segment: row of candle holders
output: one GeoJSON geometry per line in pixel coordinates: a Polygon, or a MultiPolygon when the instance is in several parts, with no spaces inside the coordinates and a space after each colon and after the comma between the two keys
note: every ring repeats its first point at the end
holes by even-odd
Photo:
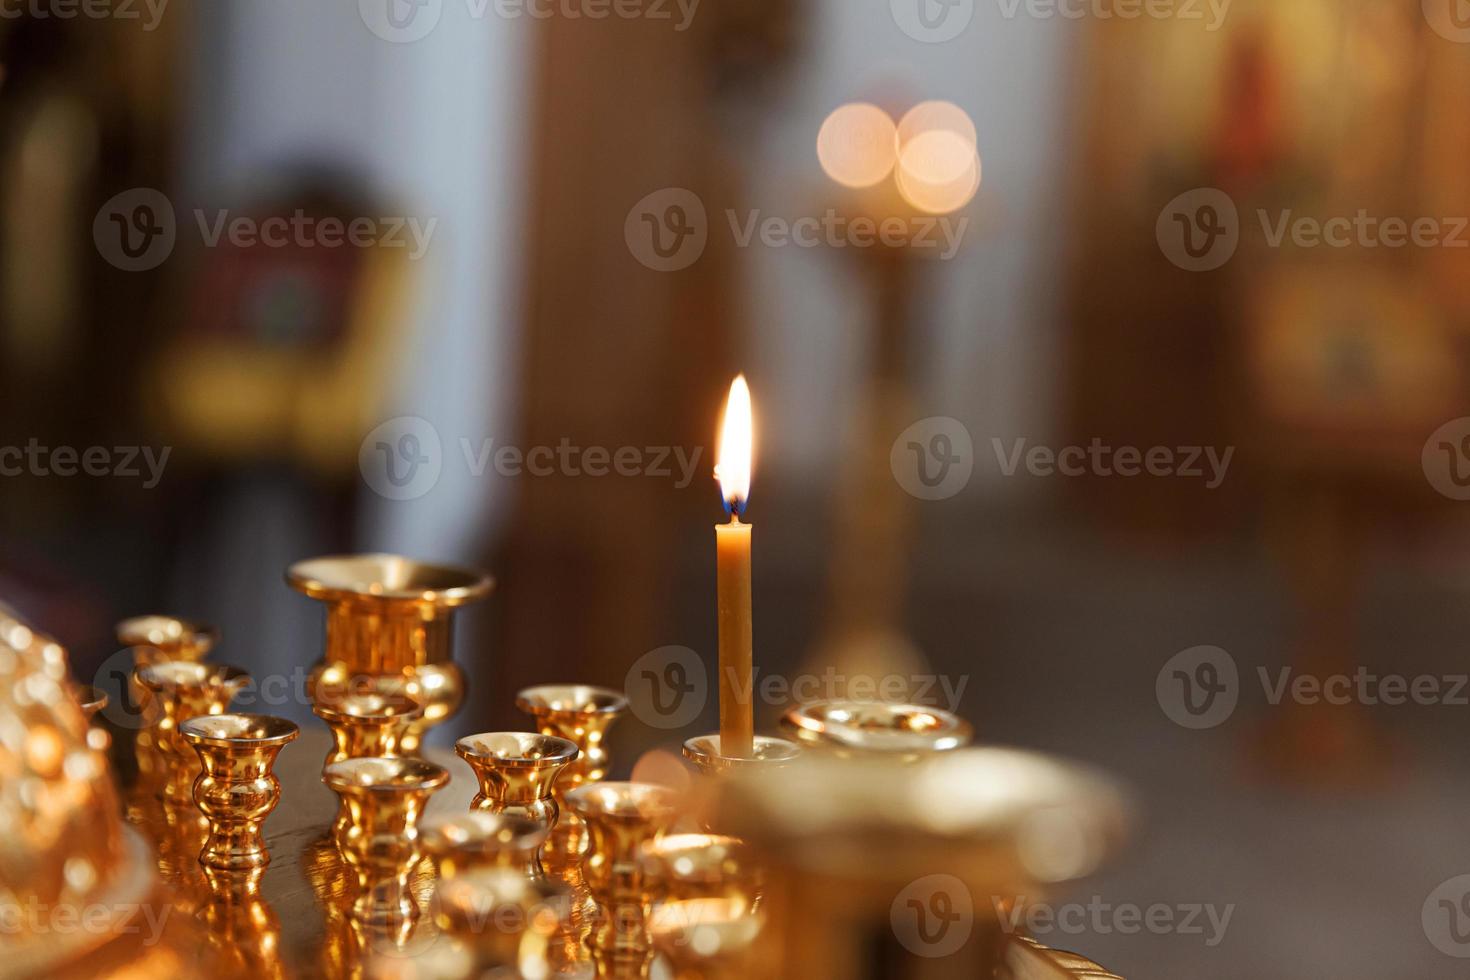
{"type": "MultiPolygon", "coordinates": [[[[464,697],[463,677],[450,660],[452,609],[489,594],[488,577],[387,556],[357,556],[303,562],[286,573],[292,587],[327,604],[326,652],[307,684],[314,712],[332,732],[321,778],[340,800],[331,839],[355,886],[349,912],[355,925],[389,937],[385,949],[400,949],[422,913],[413,890],[414,872],[428,856],[437,872],[430,919],[451,940],[410,956],[379,955],[368,966],[368,976],[431,978],[571,974],[590,959],[598,977],[647,977],[656,950],[665,954],[680,976],[696,977],[735,962],[754,944],[767,918],[762,872],[745,840],[692,800],[701,797],[651,782],[609,782],[606,734],[629,705],[618,691],[580,685],[534,687],[518,693],[516,705],[534,719],[536,731],[472,734],[454,745],[479,784],[468,814],[421,821],[427,802],[451,780],[447,769],[419,756],[424,732],[451,715],[464,697]]],[[[206,660],[217,639],[214,631],[167,617],[146,617],[121,623],[118,636],[136,654],[133,682],[149,713],[136,742],[141,783],[169,803],[195,806],[208,827],[197,859],[206,876],[242,875],[247,898],[270,859],[261,828],[282,796],[273,768],[278,755],[300,732],[290,720],[228,711],[248,677],[245,670],[206,660]]],[[[776,774],[809,749],[828,759],[883,759],[888,766],[938,758],[970,742],[970,726],[946,711],[910,705],[829,702],[796,707],[781,720],[786,738],[758,735],[752,759],[725,757],[716,734],[688,739],[682,751],[705,791],[739,774],[776,774]]]]}

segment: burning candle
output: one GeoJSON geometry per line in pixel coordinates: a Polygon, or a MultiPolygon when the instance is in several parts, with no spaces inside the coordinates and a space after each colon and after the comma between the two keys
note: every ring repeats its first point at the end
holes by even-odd
{"type": "Polygon", "coordinates": [[[720,714],[720,753],[728,757],[747,758],[753,755],[752,657],[751,548],[752,526],[741,521],[749,497],[753,450],[753,419],[749,389],[742,374],[733,381],[724,416],[715,473],[730,521],[716,527],[718,583],[717,592],[718,618],[720,714]]]}

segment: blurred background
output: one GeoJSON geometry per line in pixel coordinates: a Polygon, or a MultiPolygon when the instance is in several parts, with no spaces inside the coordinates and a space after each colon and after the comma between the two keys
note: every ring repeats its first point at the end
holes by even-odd
{"type": "MultiPolygon", "coordinates": [[[[572,680],[622,687],[640,657],[681,646],[714,663],[714,437],[730,378],[744,371],[756,401],[756,661],[763,675],[899,676],[973,722],[980,740],[1063,752],[1123,776],[1139,804],[1135,843],[1081,901],[1233,910],[1227,928],[1118,930],[1115,917],[1037,937],[1139,978],[1453,978],[1470,943],[1431,924],[1436,888],[1469,870],[1466,653],[1470,477],[1470,229],[1470,10],[1462,0],[1063,0],[774,0],[601,3],[596,0],[354,0],[68,4],[6,5],[0,28],[0,597],[67,644],[83,678],[104,667],[118,618],[164,611],[220,626],[223,658],[261,675],[307,668],[321,653],[321,609],[281,583],[287,563],[320,554],[380,550],[487,568],[497,594],[462,615],[457,655],[472,677],[469,704],[441,736],[524,722],[511,701],[527,683],[572,680]],[[1280,683],[1351,677],[1336,699],[1280,683]],[[1424,696],[1393,697],[1389,674],[1424,696]]],[[[630,718],[614,748],[622,765],[683,735],[630,718]]],[[[713,698],[683,736],[716,726],[713,698]]],[[[771,698],[757,715],[767,729],[788,705],[771,698]]]]}

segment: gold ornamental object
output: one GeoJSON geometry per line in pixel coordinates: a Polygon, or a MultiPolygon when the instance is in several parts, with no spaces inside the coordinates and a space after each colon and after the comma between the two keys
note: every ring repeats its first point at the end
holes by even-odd
{"type": "Polygon", "coordinates": [[[1120,796],[1109,781],[1087,769],[1033,753],[993,748],[972,748],[943,753],[917,766],[874,755],[847,759],[811,752],[794,766],[736,773],[712,786],[722,824],[756,847],[766,869],[767,928],[759,945],[759,974],[796,980],[845,980],[861,974],[876,948],[883,949],[889,977],[999,977],[1016,939],[999,909],[1023,909],[1028,902],[1048,901],[1066,884],[1096,871],[1117,849],[1126,819],[1120,796]]]}
{"type": "Polygon", "coordinates": [[[654,946],[682,980],[700,980],[743,973],[744,961],[760,934],[764,919],[761,898],[761,877],[753,848],[739,839],[720,835],[690,833],[666,835],[642,848],[642,861],[653,900],[649,929],[654,946]]]}
{"type": "MultiPolygon", "coordinates": [[[[455,746],[456,753],[469,764],[478,782],[479,792],[472,801],[471,808],[495,814],[514,814],[536,821],[550,835],[557,824],[559,808],[552,789],[557,777],[579,755],[577,746],[566,739],[541,734],[502,732],[475,735],[460,739],[455,746]]],[[[544,880],[545,876],[538,849],[524,870],[528,877],[544,880]]]]}
{"type": "Polygon", "coordinates": [[[183,721],[202,716],[223,714],[236,695],[248,682],[249,676],[243,669],[231,666],[185,661],[165,661],[147,665],[137,670],[137,677],[157,707],[149,733],[162,770],[159,792],[166,801],[181,804],[192,803],[193,782],[201,772],[198,757],[179,735],[178,728],[183,721]]]}
{"type": "Polygon", "coordinates": [[[197,754],[204,770],[193,786],[193,799],[210,824],[210,834],[197,860],[208,869],[237,870],[263,868],[271,861],[261,833],[264,822],[281,798],[281,787],[272,770],[278,753],[299,735],[299,728],[291,721],[262,715],[224,714],[190,718],[179,725],[179,735],[197,754]]]}
{"type": "Polygon", "coordinates": [[[739,770],[765,770],[783,767],[796,761],[801,756],[801,747],[794,742],[772,736],[756,735],[753,744],[753,755],[749,757],[733,757],[722,754],[719,734],[710,734],[687,739],[683,745],[683,756],[702,777],[721,776],[739,770]]]}
{"type": "Polygon", "coordinates": [[[882,754],[909,761],[917,761],[967,746],[973,738],[973,730],[969,723],[950,712],[925,706],[872,701],[825,701],[794,707],[781,718],[781,727],[795,740],[806,747],[839,755],[882,754]]]}
{"type": "Polygon", "coordinates": [[[150,781],[162,781],[164,765],[151,728],[157,721],[158,708],[150,703],[149,693],[139,680],[138,672],[142,667],[170,661],[202,661],[218,643],[219,632],[213,627],[166,615],[150,614],[124,619],[115,626],[116,640],[132,653],[132,670],[126,681],[128,695],[138,710],[143,727],[134,733],[134,756],[139,772],[150,781]]]}
{"type": "MultiPolygon", "coordinates": [[[[516,706],[533,717],[540,734],[566,739],[577,747],[578,755],[554,781],[553,792],[559,804],[563,804],[566,791],[606,778],[609,766],[609,756],[605,744],[606,735],[612,724],[628,710],[629,702],[623,694],[612,689],[583,685],[542,685],[521,690],[516,699],[516,706]]],[[[579,817],[563,809],[544,850],[548,858],[558,862],[564,855],[569,862],[586,852],[587,836],[579,817]]]]}
{"type": "Polygon", "coordinates": [[[675,791],[659,785],[634,782],[601,782],[585,785],[567,794],[567,806],[585,821],[591,838],[584,874],[599,909],[598,922],[588,942],[599,977],[646,977],[654,955],[647,924],[651,903],[641,859],[641,849],[659,839],[678,817],[680,797],[675,791]]]}
{"type": "Polygon", "coordinates": [[[364,924],[406,931],[420,915],[410,887],[412,873],[423,857],[417,824],[430,796],[449,782],[449,772],[435,764],[412,758],[358,758],[335,763],[325,768],[321,779],[339,796],[340,808],[335,841],[345,864],[356,878],[356,897],[352,906],[353,917],[364,924]]]}
{"type": "Polygon", "coordinates": [[[434,859],[441,882],[471,871],[498,867],[517,871],[523,875],[546,840],[548,831],[543,823],[529,816],[506,813],[496,814],[484,811],[472,811],[452,817],[443,817],[425,821],[421,833],[422,846],[427,854],[434,859]]]}
{"type": "Polygon", "coordinates": [[[189,944],[196,938],[185,922],[167,916],[168,903],[144,840],[122,821],[119,801],[97,729],[90,729],[74,693],[64,648],[0,606],[0,733],[0,810],[6,814],[0,849],[0,888],[7,904],[35,917],[36,927],[0,932],[0,972],[14,980],[126,980],[165,975],[176,980],[196,980],[201,975],[189,944]],[[78,928],[55,916],[59,909],[85,915],[86,928],[78,928]]]}
{"type": "Polygon", "coordinates": [[[85,717],[90,724],[95,720],[96,716],[109,702],[109,695],[94,686],[78,685],[73,690],[85,717]]]}
{"type": "Polygon", "coordinates": [[[412,726],[422,721],[425,709],[413,695],[419,692],[417,682],[396,677],[370,676],[349,687],[334,688],[318,683],[313,690],[313,712],[327,724],[333,736],[333,745],[326,757],[324,766],[351,758],[396,757],[402,754],[401,747],[409,738],[412,726]]]}
{"type": "Polygon", "coordinates": [[[425,715],[411,723],[398,748],[405,755],[417,753],[424,732],[456,713],[464,697],[463,671],[453,662],[452,629],[454,615],[459,607],[488,597],[494,582],[481,572],[450,566],[434,565],[394,555],[371,554],[315,558],[291,565],[285,579],[292,588],[326,605],[325,656],[313,675],[311,687],[351,688],[354,678],[376,676],[414,680],[425,715]]]}

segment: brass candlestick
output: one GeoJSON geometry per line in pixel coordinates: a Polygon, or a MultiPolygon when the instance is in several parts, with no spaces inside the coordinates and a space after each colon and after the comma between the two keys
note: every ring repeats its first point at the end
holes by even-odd
{"type": "Polygon", "coordinates": [[[183,721],[197,717],[222,714],[250,676],[238,667],[182,661],[168,661],[144,666],[138,670],[137,676],[158,708],[156,719],[150,732],[162,770],[161,796],[172,803],[191,804],[193,783],[200,771],[197,756],[179,736],[178,727],[183,721]]]}
{"type": "Polygon", "coordinates": [[[423,733],[453,715],[463,700],[465,678],[452,659],[452,626],[455,609],[487,597],[493,581],[481,572],[447,566],[437,566],[389,554],[316,558],[290,566],[285,577],[291,587],[326,604],[325,652],[311,685],[343,686],[362,676],[402,677],[415,680],[421,689],[424,717],[411,723],[398,748],[405,754],[416,754],[423,733]]]}
{"type": "Polygon", "coordinates": [[[178,730],[183,740],[194,749],[203,765],[203,772],[193,786],[193,797],[199,809],[210,822],[210,835],[198,859],[204,867],[222,870],[264,868],[271,860],[262,836],[263,823],[280,799],[281,786],[271,770],[280,751],[300,734],[297,725],[287,720],[260,715],[226,714],[192,718],[181,723],[178,730]]]}
{"type": "MultiPolygon", "coordinates": [[[[614,690],[583,685],[545,685],[521,690],[516,699],[516,706],[535,718],[537,729],[544,735],[563,738],[575,744],[580,754],[558,776],[553,786],[553,792],[559,803],[564,802],[566,791],[604,779],[610,766],[605,741],[607,730],[629,709],[626,697],[614,690]]],[[[587,835],[579,817],[564,810],[543,851],[552,862],[575,864],[586,849],[587,835]]]]}
{"type": "Polygon", "coordinates": [[[706,976],[743,973],[741,961],[759,936],[764,918],[760,900],[761,879],[751,846],[733,837],[706,834],[670,834],[642,847],[642,861],[654,901],[648,924],[654,947],[666,958],[680,980],[698,980],[706,976]]]}
{"type": "Polygon", "coordinates": [[[410,876],[422,857],[417,822],[430,796],[448,783],[449,773],[441,767],[415,758],[364,758],[343,760],[326,767],[322,779],[340,797],[336,842],[345,864],[355,873],[358,894],[352,907],[353,917],[369,925],[390,928],[413,924],[419,913],[410,888],[410,876]]]}
{"type": "Polygon", "coordinates": [[[588,943],[600,977],[647,977],[653,954],[647,923],[651,896],[646,891],[639,849],[660,837],[678,815],[678,794],[666,787],[646,783],[604,782],[581,786],[567,794],[567,806],[586,822],[592,843],[585,864],[587,882],[598,905],[601,918],[588,943]]]}
{"type": "Polygon", "coordinates": [[[718,776],[737,770],[756,768],[768,769],[789,765],[801,756],[801,747],[795,743],[777,737],[757,735],[754,740],[753,754],[749,757],[737,757],[727,756],[722,753],[718,734],[693,737],[683,743],[683,755],[702,776],[718,776]]]}
{"type": "Polygon", "coordinates": [[[366,678],[366,687],[360,690],[338,689],[318,684],[314,690],[313,712],[327,723],[333,738],[324,766],[351,758],[398,757],[413,725],[424,719],[424,708],[408,691],[419,693],[418,683],[397,678],[366,678]]]}
{"type": "Polygon", "coordinates": [[[949,712],[940,709],[908,704],[895,704],[883,702],[826,701],[791,708],[781,719],[781,727],[803,746],[847,757],[865,754],[879,754],[906,761],[915,761],[964,747],[972,741],[973,731],[969,723],[949,712]]]}
{"type": "Polygon", "coordinates": [[[497,867],[524,871],[534,861],[536,853],[546,840],[548,831],[543,823],[528,816],[508,813],[495,814],[484,811],[474,811],[449,818],[441,818],[425,822],[420,835],[424,852],[434,858],[441,881],[447,881],[467,872],[497,867]]]}
{"type": "MultiPolygon", "coordinates": [[[[456,753],[471,766],[479,785],[479,792],[471,803],[471,808],[498,814],[507,813],[531,818],[551,833],[557,822],[559,810],[552,788],[557,775],[579,756],[577,746],[564,738],[530,733],[487,733],[460,739],[455,746],[456,753]]],[[[545,879],[538,849],[525,869],[528,878],[545,879]]]]}
{"type": "Polygon", "coordinates": [[[114,629],[118,642],[132,651],[133,669],[126,681],[127,693],[138,710],[141,728],[134,734],[135,760],[144,781],[163,780],[164,764],[150,728],[156,724],[159,708],[151,705],[148,691],[138,678],[138,671],[144,666],[173,661],[201,662],[218,642],[218,631],[212,627],[165,615],[145,615],[120,621],[114,629]]]}
{"type": "Polygon", "coordinates": [[[435,891],[436,921],[451,942],[438,943],[409,962],[381,957],[370,962],[366,971],[367,980],[482,980],[556,976],[547,950],[559,925],[563,895],[560,886],[531,882],[515,871],[503,869],[478,869],[441,883],[435,891]]]}

